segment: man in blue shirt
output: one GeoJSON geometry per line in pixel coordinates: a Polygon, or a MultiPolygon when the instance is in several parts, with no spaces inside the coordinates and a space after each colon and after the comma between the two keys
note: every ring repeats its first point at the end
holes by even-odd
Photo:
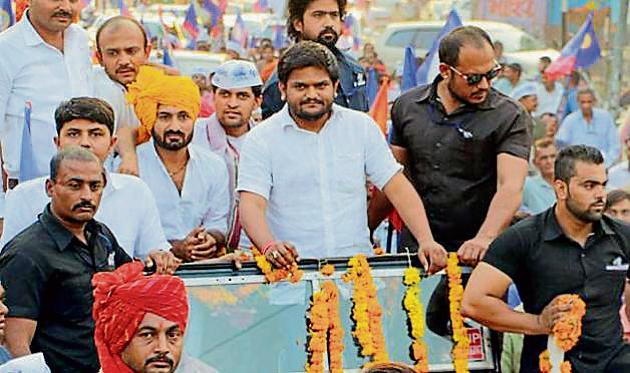
{"type": "Polygon", "coordinates": [[[601,151],[604,157],[606,169],[610,167],[620,158],[621,146],[618,132],[611,115],[606,111],[602,109],[593,107],[595,103],[595,95],[591,89],[583,89],[578,92],[577,97],[580,108],[580,110],[570,114],[564,120],[560,128],[556,137],[557,144],[561,147],[580,144],[588,145],[596,148],[601,151]]]}
{"type": "MultiPolygon", "coordinates": [[[[288,11],[288,33],[290,38],[297,42],[304,40],[312,40],[325,46],[334,54],[340,70],[339,85],[336,94],[335,103],[344,107],[365,112],[369,110],[366,91],[366,76],[363,67],[350,55],[337,49],[336,44],[340,35],[344,16],[346,12],[344,0],[289,0],[287,5],[288,11]]],[[[285,102],[278,88],[278,77],[276,71],[266,82],[263,93],[262,114],[264,119],[281,110],[285,102]]]]}
{"type": "Polygon", "coordinates": [[[540,174],[533,176],[528,176],[525,181],[523,195],[522,205],[520,211],[531,214],[537,214],[544,211],[553,205],[557,201],[553,187],[554,171],[554,164],[557,154],[557,150],[552,139],[546,138],[535,141],[534,148],[534,158],[533,162],[540,174]]]}

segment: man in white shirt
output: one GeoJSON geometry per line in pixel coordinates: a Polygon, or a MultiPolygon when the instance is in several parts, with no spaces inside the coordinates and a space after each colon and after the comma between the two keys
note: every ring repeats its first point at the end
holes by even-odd
{"type": "Polygon", "coordinates": [[[542,77],[542,82],[537,83],[537,91],[536,93],[538,101],[538,105],[537,109],[533,114],[533,116],[538,117],[545,113],[557,114],[564,94],[564,89],[560,83],[555,80],[551,80],[543,74],[542,77]]]}
{"type": "Polygon", "coordinates": [[[255,125],[251,117],[253,111],[260,107],[262,90],[262,80],[254,64],[250,62],[241,60],[232,60],[224,63],[218,67],[212,78],[212,86],[216,111],[211,117],[196,121],[193,137],[193,144],[197,144],[223,158],[227,166],[230,182],[229,186],[231,195],[229,225],[227,237],[227,247],[232,248],[249,248],[251,244],[246,234],[242,229],[238,215],[236,199],[237,172],[241,148],[248,132],[255,125]]]}
{"type": "Polygon", "coordinates": [[[299,257],[318,258],[340,256],[350,256],[361,253],[368,255],[372,253],[367,222],[367,198],[366,183],[368,179],[388,196],[416,238],[421,242],[420,259],[427,270],[427,250],[441,254],[430,256],[431,267],[442,265],[447,252],[433,240],[421,200],[402,172],[402,166],[396,162],[379,128],[368,115],[333,104],[334,96],[339,80],[339,69],[335,57],[326,47],[311,41],[302,41],[289,48],[278,62],[279,89],[287,103],[282,110],[257,126],[249,133],[242,150],[237,191],[241,194],[239,207],[243,226],[254,243],[275,267],[288,267],[299,257]]]}
{"type": "MultiPolygon", "coordinates": [[[[627,159],[611,167],[608,172],[608,177],[607,190],[622,189],[626,190],[630,190],[630,163],[627,159]]],[[[625,146],[626,155],[629,160],[630,158],[630,138],[626,138],[624,142],[625,146]]]]}
{"type": "MultiPolygon", "coordinates": [[[[162,229],[155,200],[146,184],[136,177],[112,173],[106,173],[107,183],[103,192],[101,203],[95,218],[105,224],[111,229],[120,245],[130,257],[146,258],[151,250],[170,248],[162,229]]],[[[116,142],[116,138],[113,134],[114,122],[114,115],[110,106],[102,100],[91,98],[75,98],[61,104],[55,113],[57,133],[54,142],[59,149],[69,145],[78,145],[90,150],[103,162],[111,152],[116,142]]],[[[51,199],[46,195],[45,184],[46,177],[41,177],[21,184],[7,193],[5,224],[0,243],[2,247],[21,231],[36,221],[38,215],[51,199]]]]}
{"type": "Polygon", "coordinates": [[[172,251],[179,258],[189,262],[218,256],[225,242],[230,199],[229,180],[225,164],[221,158],[209,151],[195,145],[189,145],[192,140],[194,124],[200,109],[200,97],[198,88],[190,78],[164,75],[149,67],[142,67],[136,81],[129,86],[130,98],[134,105],[142,126],[150,131],[152,139],[137,148],[139,176],[147,183],[157,202],[162,224],[166,237],[173,246],[172,251]],[[149,78],[142,75],[150,72],[157,73],[149,78]]]}
{"type": "Polygon", "coordinates": [[[29,8],[19,22],[0,35],[0,137],[4,170],[7,174],[9,189],[17,185],[20,169],[20,155],[25,104],[28,100],[32,103],[31,126],[31,133],[35,165],[30,165],[38,174],[47,175],[48,163],[56,151],[53,141],[55,134],[55,126],[53,120],[54,111],[61,102],[72,97],[89,95],[91,91],[90,82],[91,61],[87,35],[81,27],[72,23],[72,2],[45,0],[29,1],[29,8]]]}

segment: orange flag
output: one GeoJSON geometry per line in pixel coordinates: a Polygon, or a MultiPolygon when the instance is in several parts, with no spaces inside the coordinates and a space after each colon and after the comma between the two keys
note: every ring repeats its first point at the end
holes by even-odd
{"type": "Polygon", "coordinates": [[[376,122],[384,135],[387,135],[388,104],[388,99],[389,79],[385,78],[382,83],[377,93],[376,97],[372,106],[369,112],[370,115],[376,122]]]}

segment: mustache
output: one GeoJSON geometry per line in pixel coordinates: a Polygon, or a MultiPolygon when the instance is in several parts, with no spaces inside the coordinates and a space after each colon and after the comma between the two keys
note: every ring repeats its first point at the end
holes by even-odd
{"type": "Polygon", "coordinates": [[[165,137],[169,135],[178,135],[185,136],[185,135],[182,131],[176,130],[178,131],[172,130],[168,130],[164,133],[164,137],[165,137]]]}
{"type": "Polygon", "coordinates": [[[325,35],[323,34],[331,33],[335,35],[337,37],[339,36],[335,29],[329,26],[326,27],[326,28],[319,33],[318,38],[321,38],[325,35]]]}
{"type": "Polygon", "coordinates": [[[61,10],[61,11],[56,12],[51,16],[56,17],[62,17],[71,18],[72,16],[73,15],[69,12],[61,10]]]}
{"type": "Polygon", "coordinates": [[[73,212],[75,210],[76,210],[87,207],[88,208],[92,208],[90,209],[95,210],[96,208],[96,206],[90,202],[87,201],[76,204],[76,205],[72,207],[73,212]]]}
{"type": "Polygon", "coordinates": [[[309,98],[300,102],[301,105],[310,104],[312,103],[321,104],[323,105],[324,103],[323,101],[315,98],[309,98]]]}
{"type": "Polygon", "coordinates": [[[124,65],[117,68],[116,71],[117,72],[126,71],[124,70],[136,71],[136,69],[131,65],[124,65]]]}
{"type": "Polygon", "coordinates": [[[167,357],[167,353],[161,353],[147,359],[145,362],[145,366],[147,366],[152,363],[159,362],[167,363],[172,367],[174,366],[174,362],[168,355],[167,357]]]}

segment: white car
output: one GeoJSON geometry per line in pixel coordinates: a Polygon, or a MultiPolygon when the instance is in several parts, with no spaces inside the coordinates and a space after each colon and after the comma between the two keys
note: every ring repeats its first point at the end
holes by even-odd
{"type": "MultiPolygon", "coordinates": [[[[174,62],[175,66],[179,70],[181,75],[188,76],[192,76],[193,74],[201,71],[207,74],[213,73],[217,67],[227,60],[227,55],[202,51],[197,51],[178,49],[171,51],[171,55],[174,62]]],[[[150,61],[154,63],[163,63],[163,51],[152,50],[150,57],[150,61]]]]}
{"type": "MultiPolygon", "coordinates": [[[[404,56],[404,50],[406,46],[411,45],[415,46],[415,53],[417,57],[424,57],[429,50],[444,25],[444,21],[425,21],[421,22],[410,22],[394,23],[387,26],[375,44],[378,55],[390,71],[395,71],[402,63],[404,56]]],[[[548,56],[553,60],[560,54],[557,50],[545,48],[544,43],[519,28],[505,23],[486,21],[466,21],[464,25],[473,25],[484,29],[490,36],[493,41],[501,41],[504,46],[504,55],[508,63],[519,63],[523,68],[523,74],[525,78],[534,76],[537,72],[538,59],[543,56],[548,56]]]]}

